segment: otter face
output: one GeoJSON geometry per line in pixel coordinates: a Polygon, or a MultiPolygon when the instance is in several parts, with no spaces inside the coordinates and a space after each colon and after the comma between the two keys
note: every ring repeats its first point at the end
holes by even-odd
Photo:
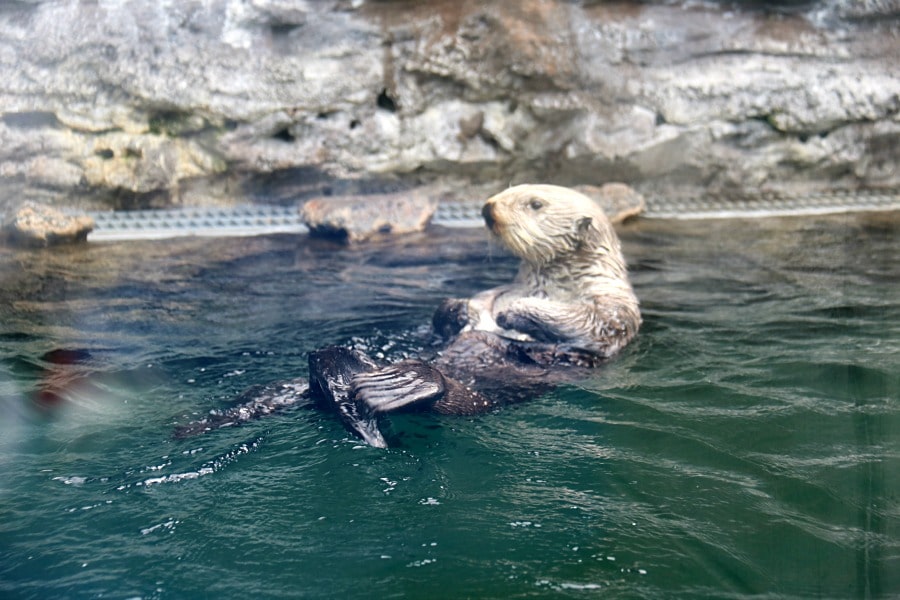
{"type": "MultiPolygon", "coordinates": [[[[546,264],[575,252],[587,245],[604,248],[603,238],[614,235],[608,221],[599,206],[591,199],[571,189],[552,185],[520,185],[508,189],[490,198],[483,207],[482,213],[487,227],[509,250],[528,263],[536,265],[546,264]]],[[[611,240],[604,247],[608,249],[612,245],[611,240]]]]}

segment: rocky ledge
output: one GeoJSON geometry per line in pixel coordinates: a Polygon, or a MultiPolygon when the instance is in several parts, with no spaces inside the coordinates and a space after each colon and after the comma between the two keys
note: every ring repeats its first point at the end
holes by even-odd
{"type": "Polygon", "coordinates": [[[420,3],[397,0],[214,0],[94,2],[19,0],[0,5],[0,207],[29,198],[58,204],[121,208],[274,201],[430,186],[454,193],[538,181],[570,185],[624,181],[645,195],[707,192],[738,195],[900,187],[900,9],[890,0],[601,2],[585,0],[441,0],[420,3]]]}

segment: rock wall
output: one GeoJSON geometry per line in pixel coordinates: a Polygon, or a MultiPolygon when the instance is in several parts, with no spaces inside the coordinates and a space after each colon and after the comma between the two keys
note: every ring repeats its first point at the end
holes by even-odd
{"type": "Polygon", "coordinates": [[[434,0],[175,0],[110,2],[18,0],[0,4],[0,206],[32,198],[66,205],[131,207],[294,200],[305,195],[430,184],[457,195],[529,181],[582,185],[624,180],[646,195],[707,193],[735,195],[761,192],[800,193],[814,190],[900,187],[900,5],[896,0],[759,2],[674,1],[653,3],[556,0],[434,0]]]}

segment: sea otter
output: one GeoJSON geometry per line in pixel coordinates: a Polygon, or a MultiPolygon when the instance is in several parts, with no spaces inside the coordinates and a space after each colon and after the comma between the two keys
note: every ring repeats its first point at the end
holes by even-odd
{"type": "Polygon", "coordinates": [[[469,299],[444,300],[432,319],[435,332],[449,341],[434,361],[408,360],[382,366],[358,351],[333,345],[309,353],[309,382],[294,380],[257,389],[244,404],[180,429],[182,436],[243,421],[308,398],[335,409],[346,426],[373,447],[388,446],[379,428],[379,415],[403,410],[424,409],[443,414],[472,415],[487,412],[499,405],[531,397],[557,383],[576,378],[580,370],[596,366],[623,348],[637,333],[641,320],[638,301],[630,284],[618,237],[601,208],[591,199],[571,189],[552,185],[516,185],[488,199],[481,212],[491,235],[523,261],[517,275],[510,284],[482,292],[469,299]]]}
{"type": "Polygon", "coordinates": [[[511,284],[480,293],[469,300],[446,300],[435,316],[435,327],[444,335],[473,330],[491,332],[508,339],[554,343],[570,349],[581,357],[607,358],[626,345],[636,333],[641,321],[637,299],[630,284],[618,237],[604,213],[594,201],[571,189],[550,185],[518,185],[494,196],[481,209],[486,225],[496,239],[522,260],[518,274],[511,284]]]}

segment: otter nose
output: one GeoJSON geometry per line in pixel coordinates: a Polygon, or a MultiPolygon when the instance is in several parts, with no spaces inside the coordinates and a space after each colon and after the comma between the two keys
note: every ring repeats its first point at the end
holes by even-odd
{"type": "Polygon", "coordinates": [[[492,230],[493,230],[495,223],[495,219],[493,215],[493,203],[486,203],[483,207],[481,212],[487,227],[492,230]]]}

